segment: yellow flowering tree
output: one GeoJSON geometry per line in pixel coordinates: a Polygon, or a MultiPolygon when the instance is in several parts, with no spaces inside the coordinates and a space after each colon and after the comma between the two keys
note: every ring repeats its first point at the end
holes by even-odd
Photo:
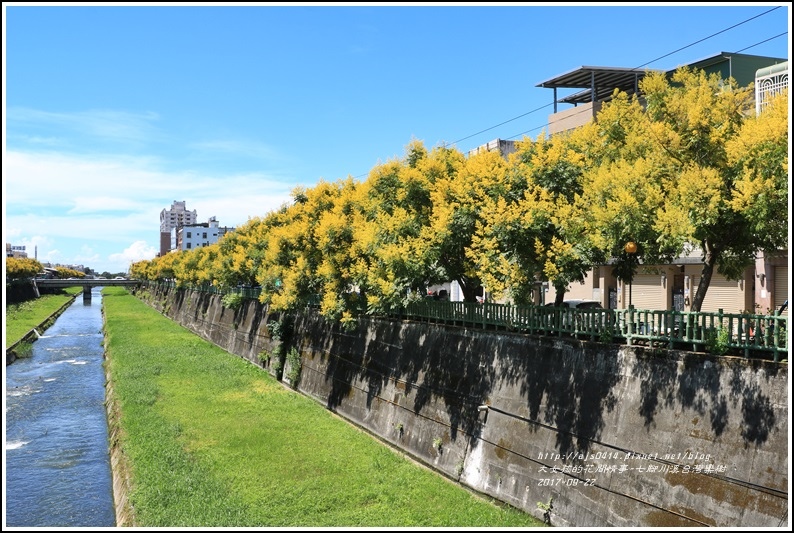
{"type": "Polygon", "coordinates": [[[555,286],[558,300],[562,299],[570,283],[582,280],[587,269],[601,257],[592,252],[583,236],[582,224],[573,206],[582,191],[582,176],[585,160],[583,153],[589,144],[578,140],[582,134],[578,130],[572,134],[555,136],[548,139],[542,133],[535,142],[527,138],[520,142],[496,181],[491,187],[491,193],[483,197],[483,218],[478,223],[474,244],[468,253],[477,261],[479,271],[490,290],[518,304],[534,303],[539,281],[548,281],[555,286]]]}
{"type": "Polygon", "coordinates": [[[343,324],[352,324],[355,316],[365,307],[364,295],[367,286],[362,286],[362,278],[356,275],[357,267],[360,263],[360,256],[355,248],[354,237],[354,226],[357,214],[360,213],[360,184],[349,177],[335,183],[333,201],[320,214],[314,229],[314,239],[318,253],[318,261],[316,273],[320,288],[320,297],[321,313],[328,318],[341,320],[343,324]]]}
{"type": "MultiPolygon", "coordinates": [[[[735,153],[732,160],[727,147],[744,132],[751,135],[743,126],[754,113],[751,87],[738,88],[733,79],[722,80],[718,76],[682,67],[669,79],[659,74],[646,76],[640,84],[647,101],[646,117],[652,126],[654,146],[657,156],[657,171],[665,177],[665,205],[659,217],[665,234],[695,245],[702,252],[702,275],[692,302],[692,310],[699,312],[715,269],[729,279],[739,279],[747,266],[751,265],[765,238],[753,233],[752,226],[745,213],[735,208],[733,202],[743,157],[735,153]]],[[[787,133],[775,141],[787,145],[787,133]]],[[[770,165],[780,167],[779,159],[770,165]]],[[[771,195],[781,194],[779,190],[772,190],[771,195]]]]}
{"type": "Polygon", "coordinates": [[[143,260],[132,263],[129,272],[130,277],[134,279],[143,280],[153,280],[149,273],[149,268],[153,263],[154,259],[152,260],[143,260]]]}
{"type": "Polygon", "coordinates": [[[256,274],[264,260],[264,248],[267,241],[262,234],[264,223],[262,217],[255,217],[223,236],[218,242],[218,269],[215,273],[215,280],[220,288],[229,288],[243,285],[256,286],[256,274]]]}
{"type": "Polygon", "coordinates": [[[406,148],[404,157],[379,164],[370,171],[368,178],[361,186],[353,222],[352,249],[356,256],[356,262],[351,268],[353,278],[365,295],[369,312],[387,311],[392,306],[401,304],[424,289],[427,284],[439,281],[439,272],[429,268],[426,260],[427,244],[423,230],[427,226],[432,207],[431,199],[432,175],[423,171],[428,154],[421,141],[414,140],[406,148]]]}
{"type": "MultiPolygon", "coordinates": [[[[483,284],[481,255],[483,251],[478,247],[475,237],[478,225],[483,223],[490,201],[498,197],[503,187],[507,165],[500,153],[495,151],[478,153],[466,158],[459,151],[445,148],[434,152],[434,165],[437,170],[431,197],[433,209],[425,235],[425,240],[433,262],[439,266],[447,279],[457,281],[467,302],[476,302],[476,293],[483,284]]],[[[494,287],[488,286],[492,292],[494,287]]]]}
{"type": "Polygon", "coordinates": [[[43,271],[43,267],[40,262],[32,258],[24,258],[6,257],[6,280],[19,280],[32,278],[43,271]]]}
{"type": "Polygon", "coordinates": [[[773,252],[786,247],[789,234],[788,210],[790,205],[788,154],[789,103],[787,90],[774,97],[761,113],[745,121],[738,134],[727,143],[728,162],[735,174],[729,207],[741,217],[747,227],[747,233],[754,241],[754,247],[767,252],[773,252]]]}

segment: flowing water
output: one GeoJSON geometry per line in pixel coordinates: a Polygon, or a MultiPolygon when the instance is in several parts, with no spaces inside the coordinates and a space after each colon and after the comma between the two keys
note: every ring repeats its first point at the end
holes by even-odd
{"type": "Polygon", "coordinates": [[[18,359],[6,367],[5,444],[5,525],[11,527],[115,527],[115,521],[104,385],[101,288],[96,287],[89,301],[79,296],[38,340],[34,342],[31,357],[18,359]]]}

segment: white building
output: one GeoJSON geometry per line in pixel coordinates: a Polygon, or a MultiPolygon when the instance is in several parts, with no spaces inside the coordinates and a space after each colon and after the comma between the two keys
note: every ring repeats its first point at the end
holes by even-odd
{"type": "Polygon", "coordinates": [[[213,216],[205,223],[186,224],[172,229],[170,234],[171,250],[178,250],[187,251],[216,243],[224,235],[230,231],[234,231],[234,228],[224,227],[220,227],[216,217],[213,216]]]}
{"type": "Polygon", "coordinates": [[[197,218],[197,214],[196,210],[190,211],[186,210],[186,201],[174,201],[169,210],[163,209],[160,214],[160,257],[174,249],[172,235],[173,230],[186,225],[196,224],[197,218]]]}

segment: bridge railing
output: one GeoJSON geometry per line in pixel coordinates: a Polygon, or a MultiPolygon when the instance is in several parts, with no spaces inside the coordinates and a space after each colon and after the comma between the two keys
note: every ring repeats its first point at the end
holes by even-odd
{"type": "MultiPolygon", "coordinates": [[[[776,312],[772,315],[701,312],[682,312],[666,310],[624,309],[580,309],[564,307],[455,302],[425,299],[394,308],[382,315],[387,317],[486,329],[499,329],[547,336],[570,337],[586,340],[673,348],[697,351],[705,351],[720,355],[733,354],[756,358],[770,358],[777,362],[788,357],[789,345],[789,317],[776,312]]],[[[259,298],[261,288],[240,287],[221,289],[208,285],[191,289],[218,294],[236,293],[250,299],[259,298]]]]}

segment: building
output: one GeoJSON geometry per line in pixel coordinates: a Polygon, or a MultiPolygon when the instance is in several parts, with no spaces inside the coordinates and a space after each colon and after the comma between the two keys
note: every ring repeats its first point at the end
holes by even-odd
{"type": "MultiPolygon", "coordinates": [[[[689,310],[700,280],[702,266],[699,251],[693,255],[683,256],[668,265],[641,265],[631,283],[622,283],[611,274],[611,265],[596,266],[586,277],[584,283],[572,285],[566,293],[565,299],[584,298],[598,300],[606,308],[626,308],[630,304],[639,309],[689,310]]],[[[615,87],[630,94],[639,93],[639,82],[645,74],[644,70],[604,67],[581,67],[540,83],[537,87],[545,87],[554,89],[554,112],[549,118],[549,135],[564,132],[583,125],[597,117],[603,103],[610,100],[615,87]],[[581,89],[565,97],[559,97],[558,89],[581,89]],[[558,111],[558,104],[574,105],[569,109],[558,111]]],[[[701,307],[701,311],[736,313],[748,310],[759,313],[769,313],[778,309],[788,297],[788,250],[783,250],[768,256],[758,255],[754,266],[748,267],[742,279],[736,281],[727,279],[714,271],[706,297],[701,307]]],[[[719,73],[723,79],[733,77],[740,86],[754,85],[757,112],[761,111],[771,95],[788,87],[788,61],[784,59],[723,52],[686,65],[710,73],[719,73]]],[[[543,302],[553,301],[555,294],[553,286],[544,286],[543,302]]],[[[665,72],[669,77],[676,69],[665,72]]]]}
{"type": "Polygon", "coordinates": [[[483,145],[481,145],[467,152],[465,157],[471,157],[480,153],[498,150],[501,156],[506,159],[508,158],[509,154],[513,153],[517,151],[517,141],[498,139],[498,138],[483,145]]]}
{"type": "Polygon", "coordinates": [[[216,217],[213,216],[205,223],[186,224],[172,229],[170,235],[170,249],[186,251],[210,245],[215,243],[227,233],[234,230],[234,228],[226,227],[220,227],[216,217]]]}
{"type": "MultiPolygon", "coordinates": [[[[755,302],[756,308],[763,312],[769,309],[779,309],[782,303],[788,299],[789,279],[788,250],[772,255],[759,254],[756,260],[754,273],[756,281],[755,302]]],[[[773,95],[781,92],[789,87],[789,62],[785,61],[756,71],[755,92],[756,112],[760,113],[773,95]]]]}
{"type": "MultiPolygon", "coordinates": [[[[649,69],[583,66],[539,83],[535,86],[554,89],[553,112],[549,117],[548,135],[552,135],[582,126],[595,118],[604,103],[610,100],[616,88],[630,95],[639,93],[639,83],[646,74],[652,72],[664,72],[671,77],[676,69],[665,71],[649,69]],[[576,92],[561,97],[558,93],[558,89],[580,89],[576,92]],[[574,106],[563,110],[558,110],[559,103],[574,106]]],[[[724,80],[732,76],[741,88],[755,83],[755,78],[759,69],[770,69],[787,62],[786,58],[777,58],[724,52],[684,65],[711,74],[718,73],[724,80]]]]}
{"type": "Polygon", "coordinates": [[[23,245],[19,246],[13,245],[9,243],[6,243],[6,257],[21,258],[27,258],[28,256],[26,250],[26,246],[23,245]]]}
{"type": "Polygon", "coordinates": [[[165,256],[170,250],[175,249],[172,245],[172,230],[179,228],[186,225],[195,224],[197,220],[197,214],[196,210],[190,211],[187,210],[185,201],[174,201],[169,210],[163,209],[160,214],[160,251],[159,256],[165,256]]]}

